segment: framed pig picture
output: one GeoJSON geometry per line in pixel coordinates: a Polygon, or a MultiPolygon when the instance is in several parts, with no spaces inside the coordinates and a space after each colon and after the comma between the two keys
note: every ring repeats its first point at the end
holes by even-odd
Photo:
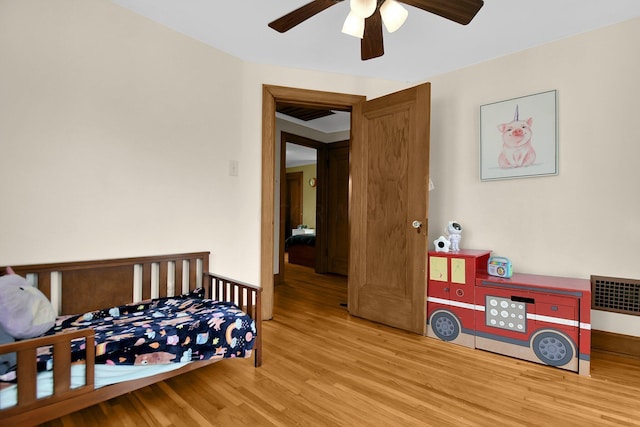
{"type": "Polygon", "coordinates": [[[480,106],[480,179],[484,181],[501,179],[535,177],[558,174],[558,151],[557,90],[539,93],[480,106]]]}

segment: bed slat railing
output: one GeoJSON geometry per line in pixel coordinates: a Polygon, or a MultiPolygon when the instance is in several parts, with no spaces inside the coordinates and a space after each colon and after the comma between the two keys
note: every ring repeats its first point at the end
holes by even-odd
{"type": "MultiPolygon", "coordinates": [[[[262,363],[261,288],[221,277],[208,273],[210,252],[193,252],[158,256],[12,266],[16,273],[26,278],[51,299],[60,314],[77,314],[108,307],[140,301],[145,294],[157,293],[161,296],[177,295],[202,286],[205,290],[205,297],[234,302],[255,320],[257,334],[253,348],[256,368],[262,363]]],[[[17,353],[17,402],[15,406],[0,410],[0,426],[11,425],[32,426],[140,388],[204,366],[218,360],[204,361],[188,365],[170,372],[140,379],[95,388],[95,351],[87,351],[84,367],[85,385],[71,389],[71,340],[76,339],[86,340],[85,348],[95,349],[94,330],[86,329],[0,345],[0,354],[17,353]],[[37,398],[37,367],[36,356],[40,348],[53,346],[53,392],[49,397],[37,398]]]]}
{"type": "MultiPolygon", "coordinates": [[[[152,297],[176,295],[187,292],[203,285],[203,272],[208,270],[210,252],[193,252],[166,255],[91,261],[67,262],[62,263],[13,266],[14,271],[31,282],[50,299],[58,315],[75,314],[144,300],[152,297]]],[[[4,271],[4,267],[0,267],[0,271],[4,271]]]]}
{"type": "Polygon", "coordinates": [[[258,367],[262,365],[262,325],[261,302],[260,293],[263,291],[261,287],[240,282],[210,273],[205,271],[204,276],[206,283],[206,290],[210,298],[215,300],[232,302],[254,319],[256,327],[257,335],[253,350],[255,354],[255,366],[258,367]]]}
{"type": "Polygon", "coordinates": [[[93,351],[87,351],[84,365],[85,371],[85,385],[71,389],[71,373],[70,346],[72,340],[79,339],[86,339],[86,348],[93,349],[94,345],[94,331],[90,329],[76,331],[41,337],[0,346],[0,354],[17,353],[17,405],[2,411],[2,417],[9,417],[15,414],[30,410],[59,401],[94,391],[94,371],[95,355],[93,351]],[[37,369],[36,357],[37,348],[52,346],[54,359],[53,368],[54,388],[53,395],[38,399],[36,383],[37,369]]]}

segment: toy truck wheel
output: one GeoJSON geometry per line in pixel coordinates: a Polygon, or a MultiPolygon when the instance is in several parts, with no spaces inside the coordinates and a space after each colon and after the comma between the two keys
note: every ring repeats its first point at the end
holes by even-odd
{"type": "Polygon", "coordinates": [[[431,318],[431,326],[436,336],[444,341],[451,341],[457,338],[460,332],[459,324],[456,318],[451,313],[441,311],[434,314],[431,318]]]}
{"type": "Polygon", "coordinates": [[[572,359],[574,354],[573,348],[569,340],[562,335],[552,331],[545,331],[535,336],[532,342],[532,348],[537,357],[545,364],[553,366],[562,366],[566,364],[572,359]]]}

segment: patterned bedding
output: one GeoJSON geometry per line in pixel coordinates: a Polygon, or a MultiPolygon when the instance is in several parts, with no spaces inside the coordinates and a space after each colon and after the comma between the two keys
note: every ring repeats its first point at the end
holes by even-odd
{"type": "MultiPolygon", "coordinates": [[[[47,335],[86,328],[95,329],[96,363],[111,365],[140,365],[173,363],[222,358],[247,357],[251,355],[257,331],[253,319],[231,303],[204,299],[202,288],[190,293],[174,297],[160,298],[140,303],[125,305],[78,315],[60,317],[47,335]]],[[[78,340],[72,343],[72,362],[85,359],[84,340],[78,340]]],[[[51,352],[44,349],[38,356],[38,370],[51,370],[51,352]]]]}

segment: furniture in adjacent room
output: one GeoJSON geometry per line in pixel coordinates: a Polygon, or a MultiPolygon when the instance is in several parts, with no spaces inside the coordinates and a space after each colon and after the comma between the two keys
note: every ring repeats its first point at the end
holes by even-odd
{"type": "Polygon", "coordinates": [[[288,252],[288,262],[313,268],[315,267],[316,249],[316,240],[315,229],[308,232],[296,233],[285,240],[285,251],[288,252]]]}

